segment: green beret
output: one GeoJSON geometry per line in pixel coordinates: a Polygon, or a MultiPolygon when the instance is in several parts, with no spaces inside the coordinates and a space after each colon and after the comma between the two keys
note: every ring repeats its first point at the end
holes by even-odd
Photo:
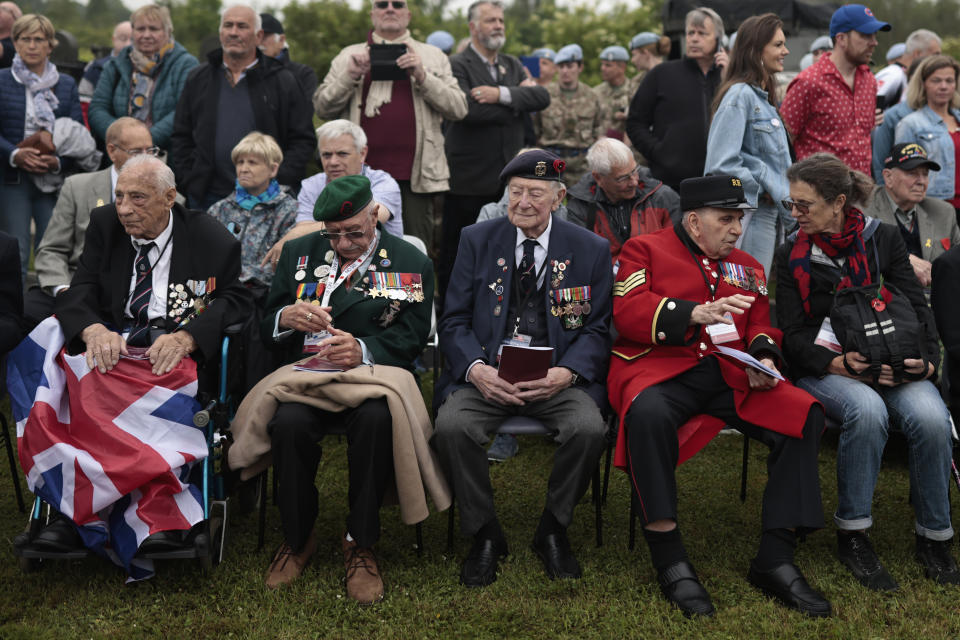
{"type": "Polygon", "coordinates": [[[350,175],[338,178],[328,183],[322,191],[314,206],[313,215],[316,221],[331,222],[341,221],[356,215],[372,201],[371,183],[367,177],[360,175],[350,175]]]}

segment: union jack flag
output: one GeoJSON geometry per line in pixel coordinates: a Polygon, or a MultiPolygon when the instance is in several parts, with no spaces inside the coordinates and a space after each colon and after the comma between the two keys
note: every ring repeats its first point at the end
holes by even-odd
{"type": "Polygon", "coordinates": [[[192,416],[198,409],[196,364],[186,357],[170,373],[155,377],[148,360],[122,358],[116,367],[105,374],[88,369],[84,355],[69,356],[63,348],[64,338],[58,321],[51,317],[42,322],[10,355],[8,362],[8,385],[17,431],[19,457],[30,490],[76,523],[87,547],[110,558],[125,568],[130,579],[143,579],[153,575],[152,563],[134,557],[142,541],[154,532],[189,529],[204,518],[201,490],[188,481],[208,452],[204,433],[192,424],[192,416]]]}

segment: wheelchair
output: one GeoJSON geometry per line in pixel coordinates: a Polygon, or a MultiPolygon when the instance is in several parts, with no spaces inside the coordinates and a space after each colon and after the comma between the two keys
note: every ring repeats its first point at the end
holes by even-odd
{"type": "MultiPolygon", "coordinates": [[[[202,490],[203,519],[192,528],[181,545],[174,549],[138,553],[136,558],[146,560],[167,560],[192,559],[197,561],[202,572],[207,573],[222,560],[225,542],[229,499],[226,472],[225,448],[230,421],[239,402],[236,392],[240,385],[230,381],[230,361],[236,360],[240,344],[241,325],[233,325],[226,328],[216,367],[205,367],[203,371],[198,371],[198,385],[201,390],[197,396],[202,408],[193,415],[193,424],[204,431],[208,454],[191,472],[189,480],[202,490]]],[[[68,551],[58,551],[37,547],[32,542],[51,517],[52,507],[37,496],[33,502],[26,529],[14,538],[14,552],[23,573],[38,571],[47,560],[75,560],[97,555],[84,547],[68,551]]]]}

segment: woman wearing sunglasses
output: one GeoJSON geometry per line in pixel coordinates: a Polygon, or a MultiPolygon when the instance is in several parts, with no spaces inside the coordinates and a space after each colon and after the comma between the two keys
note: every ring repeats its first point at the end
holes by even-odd
{"type": "Polygon", "coordinates": [[[779,234],[778,227],[790,225],[789,212],[781,209],[779,203],[788,193],[785,173],[791,162],[787,135],[776,106],[776,73],[783,71],[783,60],[788,53],[780,17],[770,13],[746,19],[737,33],[736,46],[732,51],[723,82],[714,100],[714,114],[708,137],[705,173],[732,175],[741,179],[748,203],[756,209],[743,217],[743,233],[738,247],[752,255],[769,272],[779,234]]]}
{"type": "MultiPolygon", "coordinates": [[[[853,171],[832,154],[817,153],[793,165],[787,172],[791,197],[784,203],[800,226],[778,251],[776,259],[776,307],[786,360],[792,363],[796,385],[812,394],[823,404],[827,417],[841,424],[837,455],[838,504],[834,519],[838,528],[838,557],[860,583],[873,590],[891,591],[899,588],[895,579],[886,571],[872,547],[866,531],[872,526],[871,505],[889,428],[903,431],[909,446],[911,498],[915,513],[916,557],[927,577],[941,584],[960,584],[960,573],[951,553],[952,537],[948,486],[951,464],[951,427],[949,413],[932,381],[940,355],[935,324],[897,228],[864,216],[854,204],[866,201],[874,185],[866,175],[853,171]],[[892,304],[893,294],[908,300],[920,324],[919,345],[923,358],[908,357],[903,360],[904,373],[899,380],[890,365],[883,364],[877,378],[872,377],[868,357],[856,351],[843,350],[830,322],[837,290],[880,283],[882,296],[869,302],[878,314],[892,304]]],[[[881,323],[882,334],[895,338],[881,323]]]]}

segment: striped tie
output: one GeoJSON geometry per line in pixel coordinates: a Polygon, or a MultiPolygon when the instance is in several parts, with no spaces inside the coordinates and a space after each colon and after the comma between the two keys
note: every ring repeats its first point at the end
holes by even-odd
{"type": "Polygon", "coordinates": [[[539,245],[538,241],[531,239],[527,239],[523,241],[523,256],[519,267],[520,273],[520,285],[521,291],[524,295],[536,289],[536,284],[537,278],[534,251],[535,247],[539,245]]]}
{"type": "Polygon", "coordinates": [[[150,346],[149,338],[150,332],[148,311],[152,290],[152,270],[148,256],[149,251],[157,246],[153,241],[141,246],[135,262],[136,280],[130,306],[130,310],[136,322],[127,339],[127,343],[134,346],[150,346]]]}

